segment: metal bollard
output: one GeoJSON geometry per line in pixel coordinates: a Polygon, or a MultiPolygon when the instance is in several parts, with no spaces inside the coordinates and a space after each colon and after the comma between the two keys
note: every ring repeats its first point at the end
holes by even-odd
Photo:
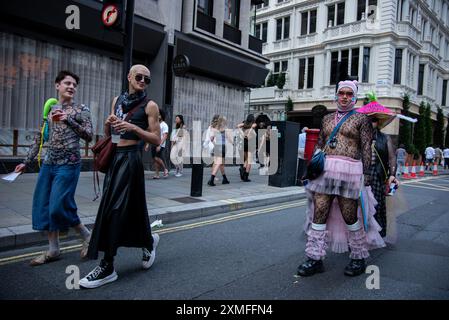
{"type": "Polygon", "coordinates": [[[190,195],[193,197],[201,197],[202,195],[203,178],[204,170],[204,164],[201,160],[201,164],[192,164],[191,185],[191,190],[190,195]]]}

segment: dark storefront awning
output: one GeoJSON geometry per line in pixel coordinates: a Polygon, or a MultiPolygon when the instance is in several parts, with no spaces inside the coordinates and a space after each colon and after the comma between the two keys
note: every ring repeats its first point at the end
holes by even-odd
{"type": "Polygon", "coordinates": [[[190,63],[190,72],[204,75],[218,80],[231,82],[239,85],[251,87],[256,87],[263,84],[268,73],[264,63],[258,61],[228,49],[187,34],[176,32],[176,55],[185,55],[188,59],[190,63]]]}
{"type": "MultiPolygon", "coordinates": [[[[49,0],[45,1],[25,0],[18,1],[5,1],[1,3],[0,18],[0,30],[7,32],[20,33],[25,36],[31,36],[38,39],[58,42],[63,45],[74,45],[92,47],[100,51],[113,52],[122,55],[123,42],[121,33],[108,30],[103,26],[101,18],[102,3],[94,1],[49,0]],[[80,28],[70,30],[66,28],[66,19],[71,15],[66,13],[66,8],[73,4],[79,8],[80,16],[80,28]]],[[[164,27],[159,24],[135,15],[134,24],[134,51],[137,56],[146,57],[152,57],[156,56],[165,37],[164,27]]]]}

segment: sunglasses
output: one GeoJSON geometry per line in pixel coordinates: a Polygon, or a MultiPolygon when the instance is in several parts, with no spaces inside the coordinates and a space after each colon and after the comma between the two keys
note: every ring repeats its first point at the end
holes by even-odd
{"type": "Polygon", "coordinates": [[[349,97],[353,97],[354,93],[352,92],[344,92],[340,91],[336,94],[338,94],[338,96],[345,96],[345,95],[349,97]]]}
{"type": "Polygon", "coordinates": [[[379,121],[379,119],[375,118],[371,118],[371,122],[375,123],[379,121]]]}
{"type": "Polygon", "coordinates": [[[138,74],[135,76],[135,80],[138,82],[141,82],[143,79],[146,85],[147,83],[147,85],[151,83],[151,78],[149,76],[141,75],[143,74],[138,74]]]}

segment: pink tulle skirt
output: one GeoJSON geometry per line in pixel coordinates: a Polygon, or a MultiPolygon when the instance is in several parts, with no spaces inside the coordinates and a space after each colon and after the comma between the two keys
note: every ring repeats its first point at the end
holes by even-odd
{"type": "Polygon", "coordinates": [[[309,182],[305,188],[312,192],[332,195],[336,195],[352,199],[358,199],[362,185],[363,171],[363,167],[362,162],[348,157],[327,155],[325,161],[324,172],[317,178],[309,182]]]}
{"type": "MultiPolygon", "coordinates": [[[[347,226],[341,214],[337,199],[335,198],[331,206],[329,216],[326,223],[327,225],[326,245],[335,253],[343,253],[348,251],[348,231],[347,226]]],[[[367,245],[368,250],[371,250],[387,246],[378,232],[382,229],[373,216],[376,212],[375,207],[377,203],[371,190],[371,187],[367,187],[363,186],[361,189],[365,211],[367,215],[367,229],[365,229],[367,245]]],[[[308,205],[306,211],[306,221],[304,227],[306,234],[311,228],[311,224],[313,220],[314,211],[313,194],[310,190],[306,190],[308,201],[308,205]]],[[[361,223],[364,221],[360,204],[357,212],[358,218],[361,223]]]]}

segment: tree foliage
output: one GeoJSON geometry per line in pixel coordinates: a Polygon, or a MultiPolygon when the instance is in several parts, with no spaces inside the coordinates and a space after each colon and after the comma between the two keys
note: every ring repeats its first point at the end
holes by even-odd
{"type": "Polygon", "coordinates": [[[425,129],[426,147],[432,144],[433,135],[432,132],[433,132],[432,128],[431,111],[431,107],[429,103],[428,102],[425,111],[425,129]]]}
{"type": "Polygon", "coordinates": [[[434,134],[433,139],[434,144],[439,147],[443,147],[444,145],[444,116],[443,111],[439,106],[437,114],[437,120],[435,126],[434,134]]]}
{"type": "MultiPolygon", "coordinates": [[[[407,150],[409,149],[412,143],[412,125],[413,124],[408,121],[401,119],[399,125],[399,144],[404,144],[407,150]]],[[[402,115],[406,116],[410,116],[409,113],[410,103],[410,99],[409,95],[405,94],[403,97],[402,108],[402,115]]]]}
{"type": "Polygon", "coordinates": [[[424,102],[421,102],[419,109],[418,121],[415,125],[414,130],[414,142],[413,140],[414,145],[418,150],[420,154],[424,153],[424,151],[426,147],[426,129],[425,116],[426,108],[424,102]]]}

